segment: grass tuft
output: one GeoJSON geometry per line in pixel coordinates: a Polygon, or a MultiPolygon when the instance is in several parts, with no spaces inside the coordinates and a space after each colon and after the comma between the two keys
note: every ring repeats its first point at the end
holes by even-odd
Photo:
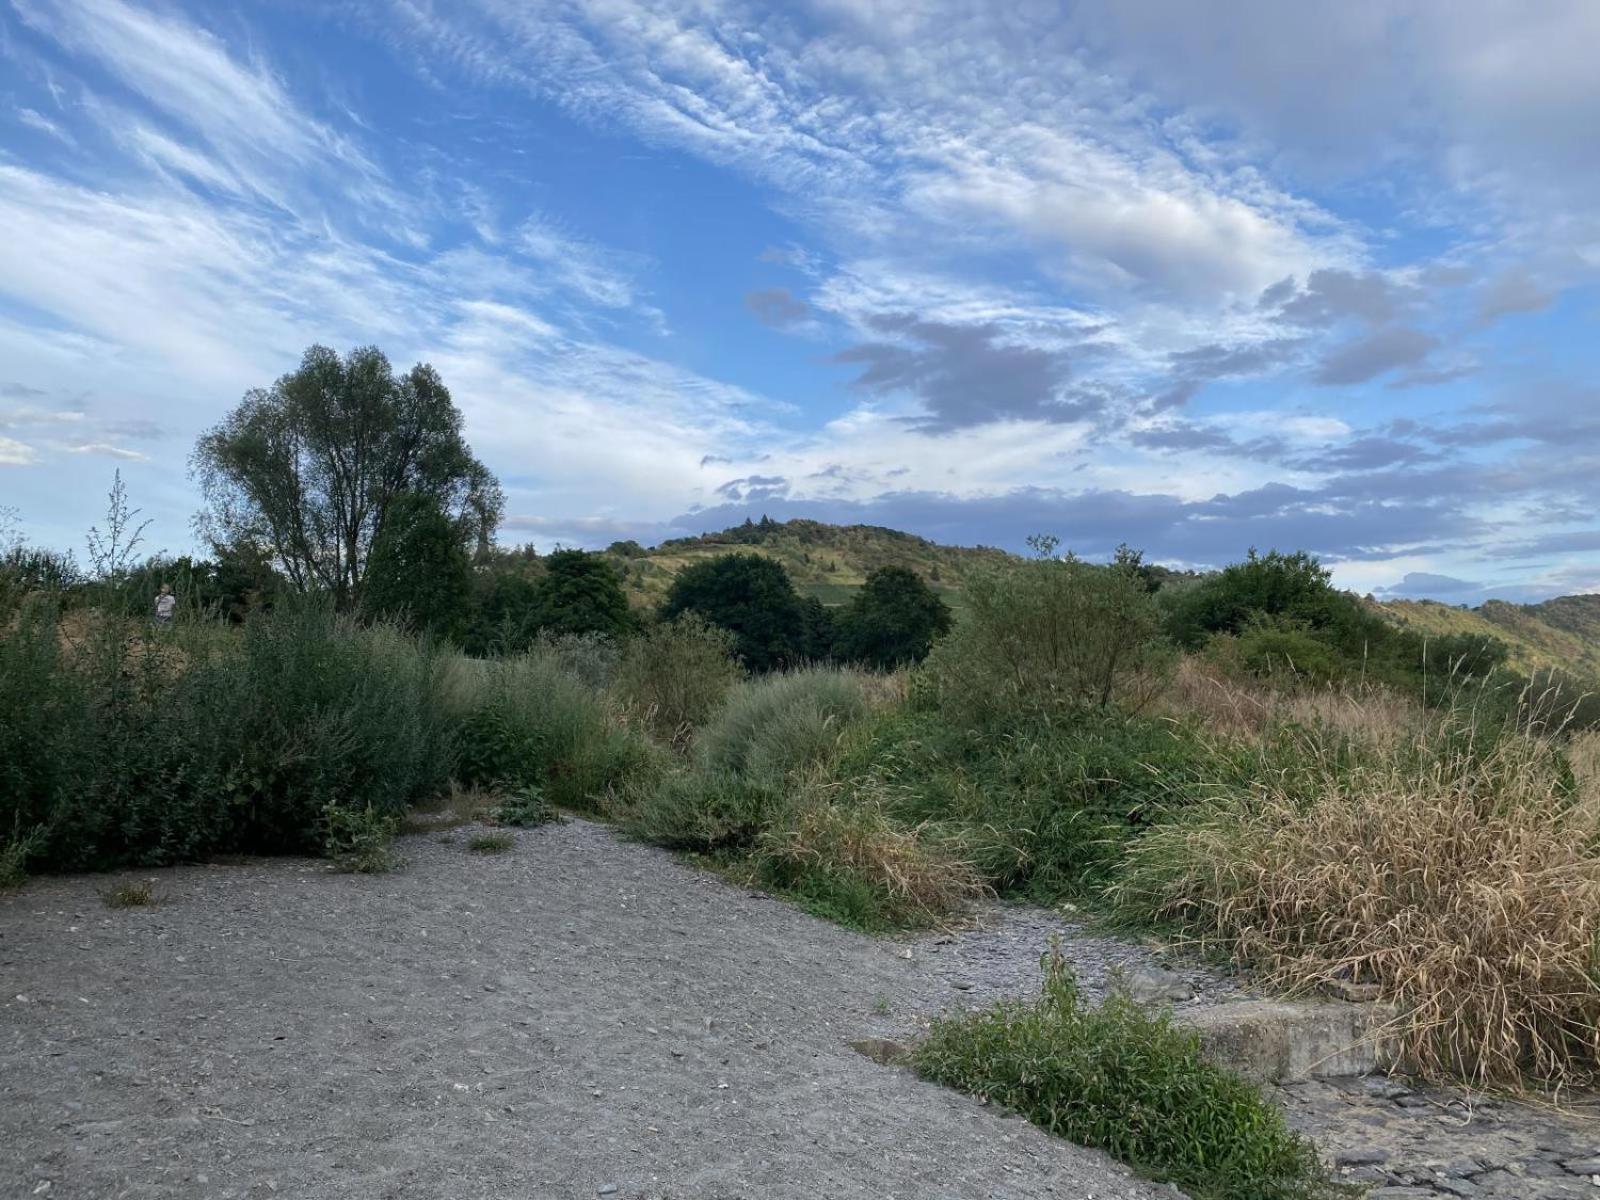
{"type": "Polygon", "coordinates": [[[1045,957],[1046,979],[1037,1003],[1003,1002],[987,1011],[937,1019],[912,1056],[921,1075],[1017,1112],[1045,1130],[1084,1145],[1099,1148],[1155,1178],[1177,1184],[1197,1200],[1304,1200],[1336,1194],[1324,1177],[1312,1144],[1288,1128],[1281,1113],[1250,1083],[1202,1060],[1195,1035],[1174,1027],[1167,1016],[1150,1014],[1128,999],[1113,996],[1096,1008],[1085,1004],[1069,968],[1055,947],[1045,957]]]}
{"type": "Polygon", "coordinates": [[[472,853],[483,855],[499,854],[511,850],[515,844],[515,839],[511,834],[501,831],[473,835],[469,840],[467,848],[472,853]]]}
{"type": "Polygon", "coordinates": [[[142,883],[126,883],[99,893],[106,906],[115,909],[150,907],[160,903],[161,899],[156,893],[151,882],[147,881],[142,883]]]}

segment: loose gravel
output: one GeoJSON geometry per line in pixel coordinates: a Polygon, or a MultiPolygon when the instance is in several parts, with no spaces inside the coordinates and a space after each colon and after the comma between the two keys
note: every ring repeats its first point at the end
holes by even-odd
{"type": "Polygon", "coordinates": [[[122,878],[51,878],[0,899],[0,1196],[123,1197],[1149,1199],[1175,1193],[1138,1180],[1103,1156],[1054,1139],[901,1070],[881,1068],[846,1043],[881,1024],[925,1011],[941,995],[973,1003],[1023,981],[1033,933],[979,935],[975,942],[905,944],[866,939],[681,865],[584,821],[520,832],[508,854],[471,855],[464,834],[403,839],[408,868],[383,876],[336,875],[324,863],[284,858],[154,872],[162,902],[152,908],[111,910],[97,894],[122,878]],[[986,935],[1011,952],[979,953],[986,935]]]}

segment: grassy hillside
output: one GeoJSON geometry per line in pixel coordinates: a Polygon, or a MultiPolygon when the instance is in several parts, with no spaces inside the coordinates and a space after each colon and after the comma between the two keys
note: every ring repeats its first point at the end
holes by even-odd
{"type": "Polygon", "coordinates": [[[1378,611],[1398,625],[1427,634],[1471,633],[1498,638],[1510,648],[1509,666],[1527,673],[1548,668],[1600,679],[1600,595],[1574,595],[1527,606],[1494,600],[1474,609],[1459,608],[1432,601],[1390,601],[1377,604],[1378,611]]]}
{"type": "Polygon", "coordinates": [[[728,552],[757,553],[780,561],[803,593],[815,595],[828,605],[843,604],[861,586],[868,572],[879,567],[900,566],[913,570],[953,605],[959,605],[961,584],[964,574],[980,563],[1003,561],[1011,557],[999,549],[942,546],[921,537],[881,527],[862,525],[838,526],[803,520],[746,525],[690,539],[675,539],[649,550],[618,543],[607,553],[624,573],[631,601],[640,606],[660,603],[678,572],[695,563],[728,552]]]}

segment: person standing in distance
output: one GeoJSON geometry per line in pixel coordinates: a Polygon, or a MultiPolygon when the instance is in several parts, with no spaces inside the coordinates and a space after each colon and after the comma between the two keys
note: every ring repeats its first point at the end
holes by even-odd
{"type": "Polygon", "coordinates": [[[155,602],[155,622],[158,627],[168,627],[173,623],[177,601],[168,584],[163,583],[155,602]]]}

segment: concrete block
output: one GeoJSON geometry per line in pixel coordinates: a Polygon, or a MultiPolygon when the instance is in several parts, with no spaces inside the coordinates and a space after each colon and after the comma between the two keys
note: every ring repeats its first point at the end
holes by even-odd
{"type": "Polygon", "coordinates": [[[1380,1030],[1397,1015],[1391,1006],[1321,1001],[1242,1001],[1218,1005],[1184,1015],[1178,1020],[1198,1033],[1203,1054],[1212,1062],[1259,1082],[1275,1083],[1365,1075],[1394,1065],[1394,1045],[1380,1030]]]}

